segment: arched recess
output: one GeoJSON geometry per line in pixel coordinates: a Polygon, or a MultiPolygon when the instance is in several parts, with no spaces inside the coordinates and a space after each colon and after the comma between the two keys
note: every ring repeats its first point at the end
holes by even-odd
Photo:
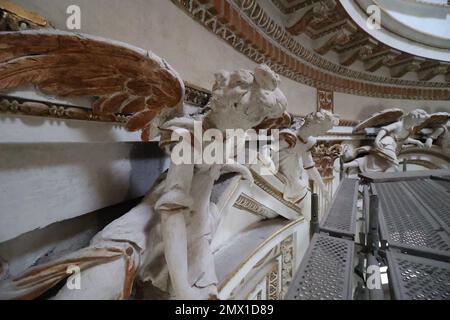
{"type": "Polygon", "coordinates": [[[400,161],[407,160],[407,166],[408,170],[440,169],[446,169],[450,168],[450,154],[444,153],[440,147],[434,146],[430,149],[425,149],[414,147],[405,149],[401,153],[399,157],[400,161]]]}

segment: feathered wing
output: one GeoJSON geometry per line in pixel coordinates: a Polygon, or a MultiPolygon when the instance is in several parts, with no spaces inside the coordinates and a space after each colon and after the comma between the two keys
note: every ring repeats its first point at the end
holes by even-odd
{"type": "Polygon", "coordinates": [[[35,30],[15,32],[0,32],[0,91],[13,89],[30,84],[34,85],[42,92],[63,97],[76,96],[99,97],[93,106],[93,112],[103,115],[123,113],[132,115],[126,124],[126,128],[131,131],[142,130],[142,140],[148,140],[155,134],[154,129],[155,123],[161,122],[161,118],[167,118],[176,112],[184,97],[184,84],[176,72],[162,59],[150,52],[125,44],[91,36],[52,30],[35,30]]]}
{"type": "Polygon", "coordinates": [[[423,122],[419,125],[414,128],[414,132],[417,133],[426,128],[435,128],[442,125],[446,125],[450,120],[450,114],[446,112],[439,112],[433,114],[423,122]]]}
{"type": "Polygon", "coordinates": [[[400,109],[394,108],[392,109],[388,109],[378,112],[374,114],[369,118],[365,120],[359,124],[354,128],[353,132],[357,133],[358,132],[362,132],[364,129],[372,127],[378,127],[387,125],[393,123],[397,121],[404,115],[404,111],[400,109]]]}

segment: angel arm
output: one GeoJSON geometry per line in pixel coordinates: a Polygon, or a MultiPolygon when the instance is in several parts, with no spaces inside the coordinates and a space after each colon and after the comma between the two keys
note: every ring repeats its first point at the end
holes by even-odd
{"type": "Polygon", "coordinates": [[[417,146],[418,147],[423,148],[424,146],[424,144],[420,141],[416,139],[412,138],[408,138],[405,140],[405,144],[412,144],[417,146]]]}
{"type": "Polygon", "coordinates": [[[425,145],[427,148],[431,148],[434,140],[438,139],[439,137],[445,133],[445,130],[443,126],[436,128],[427,138],[425,144],[425,145]]]}
{"type": "Polygon", "coordinates": [[[252,175],[250,170],[244,165],[237,163],[233,164],[226,164],[222,167],[221,172],[221,174],[230,173],[239,173],[246,180],[250,182],[250,184],[253,184],[254,180],[253,175],[252,175]]]}
{"type": "Polygon", "coordinates": [[[378,133],[374,143],[376,147],[381,148],[381,141],[384,137],[388,135],[388,131],[384,126],[378,133]]]}
{"type": "Polygon", "coordinates": [[[271,168],[274,168],[275,166],[274,162],[273,161],[270,156],[270,145],[265,145],[261,147],[261,150],[259,154],[259,157],[264,166],[271,168]]]}
{"type": "Polygon", "coordinates": [[[328,202],[330,199],[330,197],[325,185],[319,172],[315,165],[312,155],[310,151],[309,151],[305,153],[304,153],[302,157],[304,168],[307,172],[310,179],[314,181],[317,185],[327,200],[328,202]]]}
{"type": "Polygon", "coordinates": [[[167,175],[165,182],[164,194],[158,200],[155,205],[155,209],[161,216],[161,229],[163,237],[164,249],[164,253],[172,285],[177,299],[192,299],[193,294],[192,289],[189,283],[188,272],[187,233],[185,215],[192,206],[193,202],[189,192],[192,182],[194,171],[194,165],[186,164],[176,165],[172,162],[167,175]]]}

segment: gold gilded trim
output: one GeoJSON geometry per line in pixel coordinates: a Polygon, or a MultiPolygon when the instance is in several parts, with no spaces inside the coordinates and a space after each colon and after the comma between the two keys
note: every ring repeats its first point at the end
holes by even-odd
{"type": "Polygon", "coordinates": [[[3,10],[15,15],[16,16],[20,19],[23,19],[28,21],[41,27],[45,27],[49,26],[49,22],[46,19],[35,13],[30,11],[23,7],[19,5],[6,0],[0,0],[0,10],[3,10]]]}

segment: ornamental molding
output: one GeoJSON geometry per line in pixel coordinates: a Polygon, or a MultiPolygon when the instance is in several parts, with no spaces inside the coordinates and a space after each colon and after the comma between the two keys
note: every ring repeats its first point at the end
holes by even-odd
{"type": "Polygon", "coordinates": [[[290,6],[286,6],[283,2],[282,0],[271,0],[272,3],[284,14],[290,14],[295,12],[300,9],[304,8],[314,3],[316,1],[314,0],[304,0],[304,1],[294,5],[290,6]]]}
{"type": "Polygon", "coordinates": [[[325,110],[334,113],[334,95],[333,91],[323,90],[322,90],[318,88],[317,91],[317,111],[325,110]]]}
{"type": "Polygon", "coordinates": [[[264,300],[282,300],[286,294],[293,279],[294,273],[294,266],[296,251],[294,244],[294,239],[295,235],[291,234],[278,244],[264,257],[254,265],[251,272],[245,276],[237,287],[233,291],[230,297],[235,298],[237,294],[248,282],[252,280],[256,272],[263,266],[270,265],[270,271],[261,278],[247,296],[246,299],[248,300],[252,298],[258,300],[264,297],[264,300]]]}
{"type": "MultiPolygon", "coordinates": [[[[44,101],[39,101],[12,96],[0,95],[0,114],[8,114],[45,117],[74,120],[97,121],[103,122],[116,123],[121,125],[126,123],[129,117],[127,114],[116,114],[107,116],[103,115],[101,116],[93,114],[92,109],[84,107],[60,104],[44,101]]],[[[189,84],[185,84],[185,93],[184,102],[195,107],[202,107],[206,106],[211,96],[210,91],[189,84]]]]}
{"type": "Polygon", "coordinates": [[[387,78],[351,70],[328,61],[304,48],[286,32],[284,28],[275,23],[254,0],[223,0],[222,5],[215,6],[216,2],[193,0],[171,0],[179,7],[210,31],[224,40],[235,49],[257,63],[266,63],[276,72],[297,82],[326,90],[366,96],[397,99],[434,100],[450,100],[450,91],[447,84],[436,82],[416,81],[387,78]]]}
{"type": "Polygon", "coordinates": [[[94,115],[91,109],[82,107],[65,105],[39,101],[28,100],[16,97],[0,96],[0,113],[6,114],[21,115],[47,117],[61,119],[93,121],[107,122],[111,123],[124,124],[128,121],[128,116],[120,114],[108,116],[102,116],[94,115]]]}
{"type": "Polygon", "coordinates": [[[283,299],[286,295],[293,279],[294,273],[295,254],[294,241],[294,235],[289,235],[286,239],[282,241],[280,245],[281,257],[281,286],[280,299],[283,299]]]}
{"type": "Polygon", "coordinates": [[[260,217],[264,219],[274,218],[280,215],[277,212],[266,206],[260,203],[243,192],[238,198],[233,205],[233,207],[250,213],[260,217]]]}
{"type": "Polygon", "coordinates": [[[321,141],[313,148],[312,153],[313,158],[315,162],[316,167],[320,173],[323,178],[332,178],[334,175],[333,169],[335,160],[342,154],[342,148],[341,141],[321,141]]]}
{"type": "Polygon", "coordinates": [[[450,85],[447,83],[409,80],[397,79],[380,76],[353,70],[331,62],[317,54],[307,49],[299,42],[292,37],[284,27],[277,24],[264,10],[255,0],[230,0],[239,8],[256,27],[263,31],[281,46],[305,61],[320,68],[349,78],[372,82],[385,83],[402,86],[434,87],[439,88],[448,88],[450,85]]]}
{"type": "Polygon", "coordinates": [[[280,300],[282,299],[281,292],[281,280],[282,276],[281,271],[281,260],[282,258],[280,254],[275,260],[272,266],[272,268],[268,275],[266,277],[266,299],[269,300],[280,300]]]}

